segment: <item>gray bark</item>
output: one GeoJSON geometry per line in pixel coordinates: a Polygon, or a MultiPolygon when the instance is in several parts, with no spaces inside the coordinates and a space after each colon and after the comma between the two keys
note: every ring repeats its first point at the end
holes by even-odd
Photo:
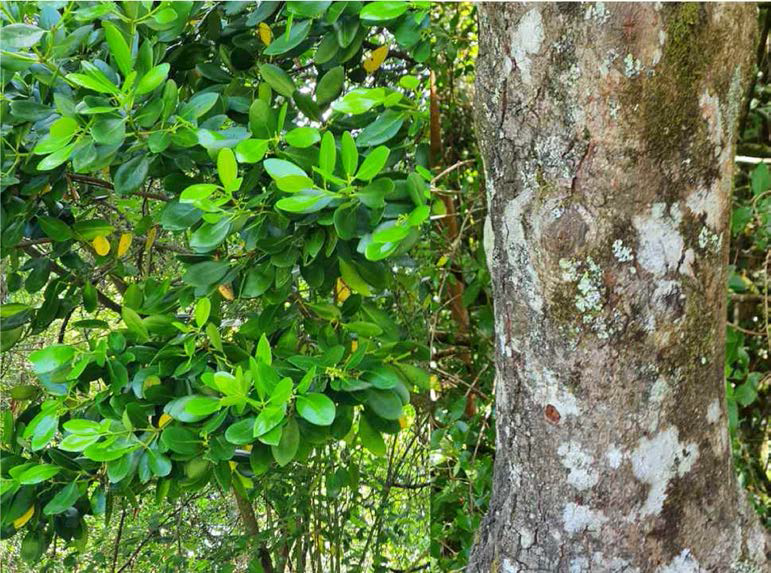
{"type": "Polygon", "coordinates": [[[727,424],[723,370],[728,229],[736,119],[752,65],[756,10],[751,4],[492,4],[480,4],[480,54],[477,66],[478,134],[485,162],[490,216],[485,240],[494,286],[496,325],[496,396],[497,450],[492,501],[468,567],[469,572],[570,571],[679,572],[765,571],[766,536],[745,501],[733,473],[727,424]]]}

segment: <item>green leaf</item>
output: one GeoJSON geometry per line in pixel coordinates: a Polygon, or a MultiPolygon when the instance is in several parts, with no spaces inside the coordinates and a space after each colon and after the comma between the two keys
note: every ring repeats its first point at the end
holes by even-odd
{"type": "Polygon", "coordinates": [[[370,388],[365,392],[368,406],[380,417],[390,420],[398,420],[402,414],[402,402],[398,395],[392,390],[383,390],[370,388]]]}
{"type": "Polygon", "coordinates": [[[71,483],[59,490],[56,494],[43,508],[43,513],[48,516],[60,514],[73,506],[80,496],[80,492],[76,482],[71,482],[71,483]]]}
{"type": "Polygon", "coordinates": [[[342,134],[341,145],[341,159],[344,171],[347,177],[351,177],[356,171],[358,164],[358,151],[354,140],[349,131],[347,131],[342,134]]]}
{"type": "Polygon", "coordinates": [[[378,175],[385,165],[388,159],[391,150],[385,146],[379,146],[372,150],[363,161],[356,174],[356,178],[361,180],[368,181],[378,175]]]}
{"type": "Polygon", "coordinates": [[[299,414],[308,421],[314,424],[322,426],[328,426],[332,424],[334,420],[336,411],[335,406],[331,399],[325,395],[320,393],[310,393],[303,396],[298,396],[296,400],[296,407],[299,414]]]}
{"type": "Polygon", "coordinates": [[[179,202],[183,204],[202,205],[204,200],[208,199],[213,193],[219,189],[218,185],[201,183],[191,185],[184,189],[180,195],[179,202]]]}
{"type": "Polygon", "coordinates": [[[261,99],[255,99],[249,109],[249,127],[252,133],[256,138],[263,139],[268,139],[272,137],[276,130],[276,120],[273,111],[267,103],[261,99]]]}
{"type": "Polygon", "coordinates": [[[122,143],[125,137],[125,121],[123,118],[105,117],[99,117],[92,126],[90,131],[93,138],[97,143],[107,145],[113,145],[122,143]]]}
{"type": "Polygon", "coordinates": [[[217,159],[217,170],[219,178],[225,188],[230,189],[237,176],[237,166],[235,157],[232,150],[228,148],[224,148],[219,151],[217,159]]]}
{"type": "Polygon", "coordinates": [[[382,366],[373,369],[365,374],[364,379],[369,382],[375,387],[379,389],[390,389],[396,387],[401,381],[397,373],[387,366],[382,366]]]}
{"type": "Polygon", "coordinates": [[[198,396],[194,395],[189,397],[184,406],[184,411],[193,417],[207,416],[219,410],[221,407],[219,398],[211,396],[198,396]]]}
{"type": "Polygon", "coordinates": [[[299,148],[307,148],[318,142],[321,138],[318,129],[309,127],[298,127],[288,132],[285,136],[285,140],[290,145],[299,148]]]}
{"type": "Polygon", "coordinates": [[[195,287],[208,287],[217,283],[224,277],[229,268],[227,261],[207,261],[189,266],[182,278],[183,282],[195,287]]]}
{"type": "Polygon", "coordinates": [[[144,182],[148,174],[150,162],[146,156],[140,155],[129,160],[121,165],[117,170],[113,179],[115,191],[121,194],[128,194],[138,190],[144,182]]]}
{"type": "Polygon", "coordinates": [[[24,470],[20,475],[16,476],[16,480],[22,485],[28,485],[40,483],[47,480],[56,475],[61,471],[60,467],[50,464],[39,464],[24,470]]]}
{"type": "Polygon", "coordinates": [[[133,62],[129,47],[120,31],[112,22],[106,21],[102,21],[101,25],[105,33],[105,37],[109,47],[113,60],[120,70],[124,78],[128,76],[133,69],[133,62]]]}
{"type": "Polygon", "coordinates": [[[380,433],[370,425],[370,424],[363,415],[359,421],[359,428],[358,435],[363,446],[374,455],[380,457],[386,455],[386,445],[380,433]]]}
{"type": "Polygon", "coordinates": [[[269,144],[268,140],[258,139],[247,139],[237,143],[235,150],[237,160],[241,163],[255,163],[261,160],[264,156],[269,144]]]}
{"type": "Polygon", "coordinates": [[[73,237],[73,233],[70,227],[65,223],[59,219],[46,216],[38,216],[38,223],[45,234],[55,242],[60,242],[68,240],[73,237]]]}
{"type": "Polygon", "coordinates": [[[299,429],[294,418],[290,418],[284,428],[278,445],[271,447],[273,456],[279,466],[283,467],[293,460],[298,450],[300,439],[299,429]]]}
{"type": "Polygon", "coordinates": [[[269,401],[272,406],[282,406],[288,401],[292,394],[293,388],[293,381],[287,377],[280,380],[271,393],[269,401]]]}
{"type": "Polygon", "coordinates": [[[166,204],[161,214],[161,224],[164,229],[175,231],[187,229],[200,220],[202,214],[200,210],[191,204],[173,201],[166,204]]]}
{"type": "Polygon", "coordinates": [[[161,435],[161,441],[167,448],[176,453],[184,455],[194,455],[201,451],[202,447],[202,440],[190,429],[184,427],[173,425],[165,427],[161,435]]]}
{"type": "Polygon", "coordinates": [[[95,220],[76,221],[72,227],[75,234],[80,238],[87,241],[90,241],[97,237],[103,237],[108,235],[114,231],[114,227],[105,220],[97,219],[95,220]]]}
{"type": "Polygon", "coordinates": [[[274,91],[290,99],[296,88],[295,84],[289,75],[284,70],[277,66],[272,64],[262,64],[259,68],[262,77],[274,91]]]}
{"type": "Polygon", "coordinates": [[[46,31],[41,29],[36,26],[27,24],[17,23],[2,27],[0,34],[0,45],[4,50],[13,49],[28,49],[33,47],[39,42],[46,31]]]}
{"type": "Polygon", "coordinates": [[[149,332],[139,315],[132,309],[127,306],[123,306],[121,312],[122,318],[128,329],[137,336],[139,341],[142,342],[149,340],[149,332]]]}
{"type": "Polygon", "coordinates": [[[396,135],[403,124],[405,115],[403,112],[388,109],[362,131],[357,138],[357,145],[363,147],[369,147],[381,144],[387,141],[396,135]]]}
{"type": "Polygon", "coordinates": [[[381,22],[397,18],[406,12],[409,7],[409,3],[402,1],[381,1],[377,0],[366,4],[362,9],[360,13],[360,19],[375,22],[381,22]]]}
{"type": "Polygon", "coordinates": [[[327,131],[322,138],[321,141],[319,156],[319,166],[321,170],[329,174],[334,174],[336,163],[336,147],[334,137],[331,132],[327,131]]]}
{"type": "Polygon", "coordinates": [[[151,448],[146,450],[146,454],[148,458],[148,464],[149,468],[153,474],[158,477],[164,477],[170,474],[172,468],[172,464],[169,458],[151,448]]]}
{"type": "Polygon", "coordinates": [[[195,320],[198,326],[201,327],[205,325],[208,320],[210,314],[211,308],[211,302],[209,298],[202,298],[197,301],[195,306],[194,313],[195,320]]]}
{"type": "Polygon", "coordinates": [[[267,365],[272,365],[272,354],[270,345],[268,340],[264,332],[259,339],[256,351],[256,358],[262,362],[267,365]]]}
{"type": "Polygon", "coordinates": [[[305,190],[301,192],[280,200],[276,204],[277,207],[285,211],[304,214],[317,212],[326,207],[336,196],[319,190],[305,190]]]}
{"type": "Polygon", "coordinates": [[[37,375],[52,373],[68,365],[71,361],[75,354],[75,349],[66,345],[52,345],[37,351],[33,352],[29,355],[29,359],[33,366],[33,370],[37,375]]]}
{"type": "Polygon", "coordinates": [[[368,111],[373,107],[383,103],[386,97],[384,88],[365,88],[361,87],[352,90],[332,105],[332,109],[341,113],[356,115],[364,113],[368,111]]]}
{"type": "Polygon", "coordinates": [[[197,422],[207,417],[213,412],[219,409],[220,407],[218,398],[196,395],[189,395],[171,401],[166,404],[163,411],[176,420],[186,423],[190,423],[197,422]],[[193,411],[188,410],[187,403],[194,400],[193,411]],[[199,400],[203,398],[206,400],[199,400]]]}
{"type": "Polygon", "coordinates": [[[61,148],[46,157],[37,164],[37,169],[40,171],[47,171],[57,167],[69,159],[77,144],[74,143],[61,148]]]}
{"type": "Polygon", "coordinates": [[[157,88],[168,76],[170,64],[164,63],[151,68],[138,82],[135,91],[136,95],[142,95],[150,92],[157,88]]]}
{"type": "Polygon", "coordinates": [[[345,74],[343,66],[336,66],[325,73],[318,82],[316,89],[316,100],[318,104],[322,106],[333,101],[339,96],[342,91],[345,74]]]}
{"type": "Polygon", "coordinates": [[[191,236],[189,243],[190,247],[198,253],[208,252],[216,248],[225,240],[231,229],[231,222],[227,217],[223,217],[215,223],[203,223],[191,236]]]}
{"type": "Polygon", "coordinates": [[[228,427],[225,433],[225,439],[229,442],[236,445],[243,445],[251,443],[254,441],[253,431],[254,427],[255,419],[254,417],[249,417],[235,423],[228,427]]]}
{"type": "Polygon", "coordinates": [[[178,115],[184,119],[188,120],[197,119],[207,113],[214,105],[219,97],[219,94],[215,92],[208,92],[206,93],[197,93],[186,103],[180,108],[178,115]]]}
{"type": "Polygon", "coordinates": [[[259,437],[267,433],[272,430],[281,423],[285,416],[283,407],[267,407],[262,410],[255,420],[253,427],[253,437],[259,437]]]}
{"type": "Polygon", "coordinates": [[[300,44],[308,35],[313,20],[308,19],[296,24],[292,25],[288,35],[282,34],[269,44],[263,53],[269,56],[283,54],[291,50],[300,44]]]}
{"type": "Polygon", "coordinates": [[[346,284],[355,292],[364,296],[371,296],[372,292],[369,285],[366,282],[361,276],[353,265],[342,259],[338,259],[341,275],[346,284]]]}

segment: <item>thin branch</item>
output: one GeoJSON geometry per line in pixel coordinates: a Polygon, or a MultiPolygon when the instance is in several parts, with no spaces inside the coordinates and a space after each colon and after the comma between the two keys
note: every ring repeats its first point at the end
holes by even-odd
{"type": "MultiPolygon", "coordinates": [[[[117,313],[121,313],[121,306],[107,296],[99,290],[97,290],[97,297],[100,303],[107,308],[117,313]]],[[[72,275],[68,271],[53,261],[49,259],[49,264],[52,270],[61,276],[72,275]]],[[[47,255],[39,251],[32,246],[22,248],[26,253],[34,258],[39,258],[46,257],[47,255]]],[[[78,284],[82,281],[78,280],[73,282],[73,284],[78,284]]]]}
{"type": "Polygon", "coordinates": [[[116,570],[118,554],[125,520],[126,512],[126,507],[124,502],[122,509],[121,517],[117,534],[114,545],[113,552],[112,566],[111,569],[112,573],[115,573],[116,570]]]}

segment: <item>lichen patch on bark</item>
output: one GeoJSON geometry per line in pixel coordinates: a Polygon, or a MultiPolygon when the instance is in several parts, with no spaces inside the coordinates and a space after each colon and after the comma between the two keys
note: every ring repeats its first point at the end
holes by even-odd
{"type": "Polygon", "coordinates": [[[529,85],[532,81],[530,67],[531,69],[531,62],[530,55],[536,54],[540,51],[544,36],[543,23],[540,10],[534,7],[524,14],[512,34],[511,39],[511,54],[521,75],[522,82],[529,85]]]}
{"type": "Polygon", "coordinates": [[[641,438],[636,449],[630,454],[633,472],[636,478],[649,486],[647,497],[639,511],[639,517],[659,514],[662,510],[667,498],[667,488],[672,480],[683,476],[690,471],[698,456],[698,446],[694,443],[681,443],[678,438],[679,432],[675,426],[662,431],[650,439],[645,437],[641,438]]]}
{"type": "Polygon", "coordinates": [[[589,507],[570,502],[566,504],[563,513],[564,530],[569,534],[588,532],[592,534],[599,534],[602,525],[609,520],[602,511],[594,510],[589,507]]]}

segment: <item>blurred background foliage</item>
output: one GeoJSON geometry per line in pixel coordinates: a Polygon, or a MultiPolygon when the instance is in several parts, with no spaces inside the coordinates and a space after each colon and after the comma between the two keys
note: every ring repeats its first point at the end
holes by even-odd
{"type": "MultiPolygon", "coordinates": [[[[477,52],[476,7],[471,3],[434,3],[432,16],[434,48],[432,70],[435,77],[432,105],[439,112],[432,117],[432,139],[436,173],[451,170],[434,183],[441,201],[434,202],[432,233],[434,248],[430,278],[435,292],[431,329],[434,412],[430,459],[432,464],[431,557],[437,571],[462,571],[478,526],[488,507],[495,447],[493,397],[492,297],[482,244],[485,209],[483,170],[473,132],[474,63],[477,52]]],[[[771,472],[769,466],[770,363],[769,296],[771,197],[769,170],[771,163],[771,92],[768,48],[769,6],[761,3],[759,14],[758,74],[741,121],[732,218],[726,342],[726,375],[730,428],[736,469],[754,507],[767,525],[771,525],[771,472]]]]}

